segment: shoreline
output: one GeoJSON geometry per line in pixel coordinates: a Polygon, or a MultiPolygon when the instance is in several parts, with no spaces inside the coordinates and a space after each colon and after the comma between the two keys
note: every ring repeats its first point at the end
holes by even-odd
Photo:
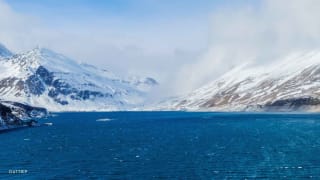
{"type": "Polygon", "coordinates": [[[3,133],[13,131],[23,129],[31,127],[27,125],[20,125],[18,126],[8,126],[0,127],[0,134],[3,133]]]}

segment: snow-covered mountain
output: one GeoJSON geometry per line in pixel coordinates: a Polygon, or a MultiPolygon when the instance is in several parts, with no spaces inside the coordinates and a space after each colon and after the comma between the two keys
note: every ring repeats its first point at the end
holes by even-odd
{"type": "Polygon", "coordinates": [[[98,111],[121,110],[129,109],[143,103],[147,94],[149,89],[157,85],[157,82],[151,78],[135,78],[134,82],[131,78],[125,79],[120,78],[108,70],[98,68],[94,66],[86,64],[81,64],[63,55],[54,52],[48,49],[41,48],[37,48],[25,53],[13,55],[8,57],[11,54],[5,53],[6,58],[0,59],[0,98],[3,100],[13,101],[28,104],[32,106],[44,107],[51,111],[98,111]]]}
{"type": "Polygon", "coordinates": [[[276,60],[272,63],[261,65],[255,65],[252,63],[246,63],[233,69],[214,81],[203,87],[196,90],[189,94],[162,102],[157,108],[169,110],[222,111],[320,111],[320,51],[313,51],[311,52],[301,52],[292,54],[282,59],[276,60]]]}

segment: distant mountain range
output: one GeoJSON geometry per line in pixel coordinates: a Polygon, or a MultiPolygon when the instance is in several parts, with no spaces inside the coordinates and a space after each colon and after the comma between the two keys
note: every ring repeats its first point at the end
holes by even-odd
{"type": "Polygon", "coordinates": [[[305,52],[295,53],[269,64],[259,65],[255,65],[252,63],[246,63],[236,67],[219,78],[208,84],[186,95],[170,99],[162,102],[153,109],[168,110],[210,111],[320,111],[320,51],[305,52]]]}
{"type": "Polygon", "coordinates": [[[18,102],[34,106],[47,108],[50,111],[97,111],[126,110],[138,106],[144,103],[149,90],[158,85],[157,81],[150,77],[144,78],[133,77],[125,78],[121,78],[110,71],[87,64],[81,64],[63,55],[48,49],[42,48],[36,48],[30,51],[20,54],[15,54],[11,52],[2,45],[0,45],[0,100],[7,101],[18,102]]]}
{"type": "Polygon", "coordinates": [[[167,99],[156,105],[150,106],[144,106],[149,91],[158,85],[157,81],[150,77],[142,78],[135,77],[121,78],[110,71],[87,64],[81,64],[63,55],[44,48],[37,48],[21,54],[15,54],[11,52],[0,44],[0,101],[16,102],[38,107],[43,107],[51,111],[110,111],[139,109],[144,110],[177,110],[200,111],[320,111],[320,51],[301,52],[292,54],[268,64],[258,65],[249,62],[236,67],[210,83],[186,95],[167,99]]]}

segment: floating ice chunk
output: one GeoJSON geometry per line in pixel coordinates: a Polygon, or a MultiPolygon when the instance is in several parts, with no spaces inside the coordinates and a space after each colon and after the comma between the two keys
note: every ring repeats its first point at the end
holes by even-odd
{"type": "Polygon", "coordinates": [[[106,118],[101,118],[103,119],[98,119],[95,121],[99,122],[103,122],[112,121],[114,119],[106,118]]]}
{"type": "Polygon", "coordinates": [[[50,122],[46,123],[43,124],[47,126],[52,126],[54,124],[50,122]]]}

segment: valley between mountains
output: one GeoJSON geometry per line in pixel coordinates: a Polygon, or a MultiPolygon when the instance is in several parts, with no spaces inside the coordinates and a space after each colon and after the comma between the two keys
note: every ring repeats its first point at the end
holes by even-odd
{"type": "Polygon", "coordinates": [[[156,80],[150,77],[120,77],[111,71],[88,64],[82,64],[63,55],[45,48],[36,48],[26,52],[18,54],[13,53],[4,46],[0,44],[0,92],[2,120],[13,121],[17,118],[40,116],[50,112],[79,111],[126,111],[130,110],[153,111],[240,111],[269,111],[276,112],[281,111],[290,112],[294,111],[305,112],[318,112],[320,108],[320,51],[298,52],[294,53],[265,65],[258,65],[248,62],[234,68],[206,85],[195,90],[185,95],[166,99],[160,102],[148,102],[147,97],[151,91],[161,86],[156,80]]]}

